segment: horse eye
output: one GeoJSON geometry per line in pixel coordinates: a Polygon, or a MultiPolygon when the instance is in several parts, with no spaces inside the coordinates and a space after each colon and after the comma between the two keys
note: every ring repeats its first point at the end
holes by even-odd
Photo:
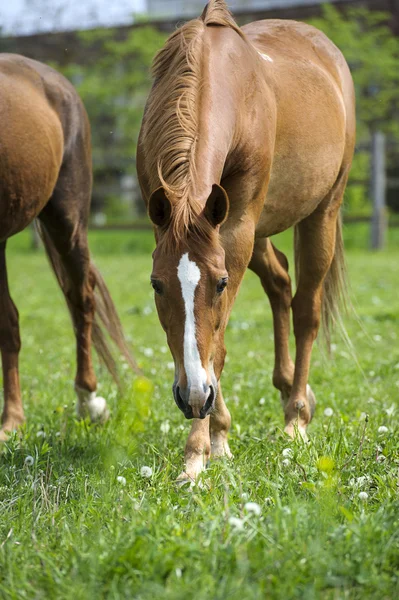
{"type": "Polygon", "coordinates": [[[151,279],[151,284],[155,292],[156,293],[160,295],[162,292],[163,291],[162,286],[160,282],[154,279],[151,279]]]}
{"type": "Polygon", "coordinates": [[[219,280],[217,284],[217,293],[220,294],[223,292],[227,285],[228,281],[228,277],[224,277],[219,280]]]}

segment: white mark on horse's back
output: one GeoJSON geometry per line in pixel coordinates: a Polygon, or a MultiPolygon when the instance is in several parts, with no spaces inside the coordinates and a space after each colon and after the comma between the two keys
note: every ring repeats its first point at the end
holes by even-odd
{"type": "Polygon", "coordinates": [[[268,55],[264,53],[258,51],[259,55],[265,60],[269,62],[273,62],[273,59],[268,55]]]}
{"type": "Polygon", "coordinates": [[[206,373],[202,366],[197,343],[196,334],[196,327],[194,309],[194,303],[195,291],[201,277],[201,272],[197,265],[194,261],[190,261],[188,253],[185,253],[181,258],[178,265],[178,276],[181,286],[185,309],[184,348],[184,365],[186,373],[188,385],[192,388],[202,388],[207,380],[206,373]]]}

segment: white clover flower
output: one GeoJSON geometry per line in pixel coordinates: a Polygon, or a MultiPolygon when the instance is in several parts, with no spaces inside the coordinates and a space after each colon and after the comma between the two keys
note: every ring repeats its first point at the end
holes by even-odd
{"type": "Polygon", "coordinates": [[[161,433],[166,434],[170,431],[170,425],[169,420],[166,420],[162,423],[161,424],[160,429],[161,433]]]}
{"type": "Polygon", "coordinates": [[[285,448],[282,452],[283,457],[287,458],[291,458],[293,456],[293,452],[291,448],[285,448]]]}
{"type": "Polygon", "coordinates": [[[261,399],[260,397],[259,403],[260,405],[264,405],[265,403],[265,399],[263,396],[261,399]]]}
{"type": "Polygon", "coordinates": [[[39,430],[36,435],[36,437],[40,438],[41,437],[45,438],[46,437],[46,433],[42,430],[39,430]]]}
{"type": "Polygon", "coordinates": [[[368,496],[367,492],[361,491],[360,493],[359,491],[358,498],[363,502],[364,502],[368,500],[368,496]]]}
{"type": "Polygon", "coordinates": [[[329,407],[327,407],[324,411],[324,415],[327,417],[332,417],[333,415],[333,409],[329,407]]]}
{"type": "Polygon", "coordinates": [[[385,409],[385,411],[388,416],[392,416],[394,413],[396,408],[394,403],[387,409],[385,409]]]}
{"type": "Polygon", "coordinates": [[[366,476],[359,476],[356,481],[357,485],[361,486],[365,484],[368,480],[368,477],[366,476]]]}
{"type": "Polygon", "coordinates": [[[143,466],[140,471],[141,476],[145,478],[151,478],[153,473],[152,468],[147,466],[143,466]]]}
{"type": "Polygon", "coordinates": [[[291,515],[291,511],[290,507],[286,506],[283,506],[282,508],[282,512],[287,515],[291,515]]]}
{"type": "Polygon", "coordinates": [[[153,357],[154,353],[154,350],[152,348],[148,347],[143,349],[143,352],[146,357],[153,357]]]}
{"type": "Polygon", "coordinates": [[[174,370],[175,367],[174,362],[168,362],[166,366],[167,366],[167,369],[172,370],[174,370]]]}
{"type": "Polygon", "coordinates": [[[244,520],[236,517],[230,517],[228,520],[229,523],[234,529],[239,530],[243,530],[244,526],[244,520]]]}
{"type": "Polygon", "coordinates": [[[245,492],[243,492],[241,496],[241,499],[244,501],[248,500],[248,494],[245,492]]]}
{"type": "Polygon", "coordinates": [[[177,568],[176,567],[175,572],[177,578],[181,578],[182,576],[182,570],[181,568],[177,568]]]}
{"type": "Polygon", "coordinates": [[[261,513],[261,509],[260,505],[254,502],[247,502],[244,506],[244,508],[247,512],[252,513],[257,516],[259,516],[261,513]]]}
{"type": "Polygon", "coordinates": [[[388,432],[388,428],[385,426],[380,426],[378,429],[378,433],[383,434],[387,433],[388,432]]]}
{"type": "Polygon", "coordinates": [[[290,465],[290,461],[291,462],[289,458],[284,458],[286,459],[282,460],[282,464],[284,467],[288,467],[290,465]]]}
{"type": "Polygon", "coordinates": [[[382,454],[379,454],[377,457],[377,462],[384,462],[386,460],[386,456],[382,454]]]}
{"type": "Polygon", "coordinates": [[[147,316],[151,314],[153,311],[151,306],[145,306],[143,309],[143,315],[147,316]]]}
{"type": "Polygon", "coordinates": [[[378,342],[382,341],[382,336],[378,334],[377,334],[373,336],[374,341],[378,342]]]}
{"type": "Polygon", "coordinates": [[[255,356],[255,352],[253,351],[248,351],[247,356],[249,358],[254,358],[255,356]]]}
{"type": "Polygon", "coordinates": [[[274,501],[273,498],[269,497],[266,497],[265,500],[265,504],[268,505],[274,505],[274,501]]]}
{"type": "Polygon", "coordinates": [[[34,463],[34,458],[32,456],[28,455],[29,456],[26,456],[24,463],[27,466],[32,466],[34,463]]]}
{"type": "Polygon", "coordinates": [[[248,330],[250,326],[249,325],[247,322],[242,322],[241,325],[241,329],[244,330],[248,330]]]}
{"type": "Polygon", "coordinates": [[[126,478],[122,476],[118,476],[117,478],[117,482],[121,484],[123,486],[127,485],[126,484],[126,478]]]}

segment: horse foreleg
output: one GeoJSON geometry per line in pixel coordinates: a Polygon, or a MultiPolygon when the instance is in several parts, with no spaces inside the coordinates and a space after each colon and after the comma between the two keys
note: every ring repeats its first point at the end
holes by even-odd
{"type": "Polygon", "coordinates": [[[8,284],[5,254],[6,242],[0,243],[0,345],[2,361],[4,397],[4,407],[1,420],[0,437],[0,441],[5,441],[7,438],[7,433],[13,430],[21,424],[24,420],[24,413],[21,398],[18,367],[18,360],[21,344],[20,340],[18,312],[10,296],[8,284]]]}
{"type": "Polygon", "coordinates": [[[228,434],[231,424],[231,418],[230,413],[225,404],[222,393],[220,382],[218,383],[218,393],[216,399],[214,408],[210,416],[211,455],[212,458],[219,458],[225,456],[228,458],[233,458],[228,443],[228,434]]]}
{"type": "Polygon", "coordinates": [[[185,466],[184,471],[178,476],[178,482],[184,483],[188,481],[194,481],[205,468],[207,462],[210,456],[210,450],[209,415],[204,420],[194,418],[191,429],[185,448],[185,466]]]}

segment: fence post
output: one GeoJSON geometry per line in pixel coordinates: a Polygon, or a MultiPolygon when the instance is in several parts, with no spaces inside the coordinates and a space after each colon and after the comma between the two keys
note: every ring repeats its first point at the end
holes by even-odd
{"type": "Polygon", "coordinates": [[[380,131],[372,131],[371,158],[372,165],[371,172],[371,188],[373,204],[373,212],[371,226],[371,249],[381,249],[384,245],[387,226],[386,201],[386,145],[385,134],[380,131]]]}

